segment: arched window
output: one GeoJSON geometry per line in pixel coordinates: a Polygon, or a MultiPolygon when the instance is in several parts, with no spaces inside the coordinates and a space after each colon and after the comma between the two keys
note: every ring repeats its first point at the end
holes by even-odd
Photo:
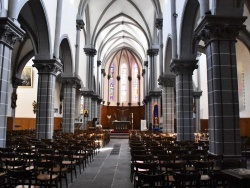
{"type": "Polygon", "coordinates": [[[134,63],[132,69],[132,102],[138,102],[139,90],[139,85],[138,76],[137,78],[138,74],[138,67],[136,63],[134,63]]]}
{"type": "Polygon", "coordinates": [[[127,86],[128,80],[128,69],[126,63],[123,63],[121,67],[121,84],[120,95],[121,93],[120,98],[121,102],[126,102],[127,100],[127,90],[128,84],[127,86]]]}
{"type": "Polygon", "coordinates": [[[112,63],[110,67],[109,76],[110,74],[109,87],[109,99],[110,101],[114,101],[115,100],[114,95],[114,63],[112,63]]]}
{"type": "Polygon", "coordinates": [[[120,49],[108,58],[105,67],[105,71],[109,74],[106,78],[104,75],[104,85],[103,98],[107,105],[112,106],[137,106],[142,101],[143,97],[143,79],[139,79],[142,72],[142,60],[138,56],[138,55],[127,49],[120,49]]]}

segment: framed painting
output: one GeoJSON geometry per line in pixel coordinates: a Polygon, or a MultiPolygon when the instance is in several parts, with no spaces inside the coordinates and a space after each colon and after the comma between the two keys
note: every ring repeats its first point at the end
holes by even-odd
{"type": "Polygon", "coordinates": [[[22,81],[23,79],[22,85],[18,86],[24,88],[28,87],[26,88],[31,88],[32,86],[32,82],[33,78],[32,75],[33,77],[32,72],[32,66],[25,66],[23,70],[21,76],[22,81]]]}

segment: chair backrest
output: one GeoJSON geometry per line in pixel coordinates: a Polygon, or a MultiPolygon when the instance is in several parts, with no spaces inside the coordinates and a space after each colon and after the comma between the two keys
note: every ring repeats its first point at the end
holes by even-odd
{"type": "Polygon", "coordinates": [[[200,173],[191,173],[193,174],[187,173],[188,174],[184,173],[175,173],[174,175],[175,183],[175,187],[178,188],[197,187],[196,188],[200,187],[200,177],[201,177],[200,173]]]}
{"type": "Polygon", "coordinates": [[[27,186],[31,187],[32,179],[32,171],[28,171],[26,170],[20,171],[8,170],[7,173],[7,181],[8,187],[14,187],[18,185],[29,185],[27,186]]]}
{"type": "Polygon", "coordinates": [[[6,160],[5,165],[6,165],[6,169],[20,171],[18,170],[24,171],[25,169],[25,165],[26,165],[25,161],[21,160],[17,161],[18,160],[12,161],[14,160],[6,160]]]}
{"type": "Polygon", "coordinates": [[[53,167],[53,162],[51,161],[34,161],[34,169],[36,173],[36,174],[43,173],[51,174],[53,167]]]}
{"type": "Polygon", "coordinates": [[[163,173],[161,174],[151,175],[140,173],[138,173],[138,184],[137,184],[140,188],[145,186],[146,187],[152,187],[150,188],[157,187],[164,187],[165,185],[165,174],[163,173]]]}
{"type": "Polygon", "coordinates": [[[139,161],[144,162],[152,162],[153,158],[152,159],[152,155],[133,155],[132,158],[132,162],[136,163],[137,162],[139,161]]]}
{"type": "Polygon", "coordinates": [[[156,171],[156,163],[135,163],[134,166],[135,173],[139,172],[143,172],[142,171],[148,174],[154,174],[156,171]]]}
{"type": "Polygon", "coordinates": [[[197,161],[193,163],[193,164],[195,168],[195,170],[199,171],[201,174],[210,174],[212,172],[213,166],[213,162],[211,161],[197,161]]]}
{"type": "Polygon", "coordinates": [[[177,172],[181,172],[185,171],[185,163],[183,162],[177,162],[179,163],[173,162],[168,162],[163,165],[165,167],[167,175],[168,174],[172,174],[177,172]]]}

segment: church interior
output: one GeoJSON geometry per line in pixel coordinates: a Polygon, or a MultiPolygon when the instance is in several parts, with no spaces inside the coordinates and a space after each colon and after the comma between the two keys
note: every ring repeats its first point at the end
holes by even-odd
{"type": "Polygon", "coordinates": [[[248,62],[250,58],[250,0],[81,0],[0,0],[0,99],[1,103],[0,110],[0,183],[1,187],[18,185],[8,178],[14,170],[7,169],[9,158],[4,155],[10,153],[28,166],[26,154],[37,155],[48,161],[68,160],[76,156],[69,166],[64,165],[65,172],[60,171],[60,176],[54,172],[54,180],[51,175],[48,182],[33,176],[39,168],[31,170],[22,169],[22,174],[29,173],[34,178],[25,184],[67,187],[128,187],[143,187],[143,183],[151,187],[156,186],[156,180],[152,183],[145,180],[158,176],[157,185],[163,187],[181,187],[182,181],[178,180],[180,172],[185,171],[185,175],[193,176],[195,185],[199,187],[227,187],[239,185],[242,187],[250,181],[250,100],[250,66],[248,62]],[[158,173],[142,173],[137,169],[137,161],[153,162],[158,173]],[[166,165],[171,161],[185,163],[177,173],[168,174],[166,165]],[[196,165],[201,162],[213,165],[202,171],[196,165]],[[200,157],[191,160],[184,157],[192,154],[200,157]],[[169,159],[161,162],[163,155],[169,159]],[[136,160],[137,155],[146,158],[136,160]],[[170,155],[175,155],[175,159],[170,159],[170,155]]]}

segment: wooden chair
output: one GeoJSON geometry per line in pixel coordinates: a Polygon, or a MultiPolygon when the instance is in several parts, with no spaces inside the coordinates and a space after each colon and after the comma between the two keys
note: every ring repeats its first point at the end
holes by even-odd
{"type": "Polygon", "coordinates": [[[25,161],[21,160],[13,160],[15,161],[11,160],[6,160],[5,163],[5,168],[7,172],[7,170],[24,171],[26,166],[26,165],[25,161]]]}
{"type": "Polygon", "coordinates": [[[176,160],[176,155],[168,154],[164,154],[166,155],[157,155],[157,162],[158,160],[157,164],[159,171],[164,172],[166,171],[165,167],[163,165],[167,163],[168,162],[175,162],[176,160]]]}
{"type": "Polygon", "coordinates": [[[212,172],[213,166],[213,162],[211,161],[197,161],[193,164],[197,173],[198,171],[201,175],[201,177],[200,182],[202,186],[207,187],[207,186],[209,187],[211,186],[212,172]]]}
{"type": "Polygon", "coordinates": [[[133,180],[135,169],[135,163],[149,163],[153,162],[153,160],[152,155],[133,155],[131,158],[131,168],[130,177],[132,182],[133,180]]]}
{"type": "MultiPolygon", "coordinates": [[[[165,176],[165,178],[167,186],[172,187],[170,186],[174,186],[175,178],[174,180],[173,175],[176,173],[180,173],[185,172],[185,163],[183,162],[167,162],[161,166],[165,169],[166,178],[165,176]]],[[[163,169],[162,171],[164,172],[163,169]]]]}
{"type": "Polygon", "coordinates": [[[190,173],[192,174],[186,173],[175,173],[173,176],[175,181],[174,183],[176,188],[200,188],[200,175],[201,177],[200,173],[190,173]]]}
{"type": "Polygon", "coordinates": [[[51,161],[34,161],[34,173],[36,177],[35,180],[35,184],[37,185],[49,187],[58,187],[58,176],[57,174],[53,174],[53,162],[51,161]]]}
{"type": "Polygon", "coordinates": [[[72,147],[68,148],[74,152],[73,158],[76,162],[79,167],[79,172],[81,175],[81,171],[84,170],[85,164],[86,166],[86,160],[87,162],[86,158],[87,156],[85,152],[81,146],[70,146],[72,147]]]}
{"type": "Polygon", "coordinates": [[[7,187],[24,188],[24,187],[33,188],[40,188],[37,186],[33,185],[32,178],[32,172],[30,171],[18,171],[8,170],[7,173],[7,187]]]}
{"type": "Polygon", "coordinates": [[[64,168],[65,166],[68,170],[69,173],[70,171],[71,177],[71,182],[73,182],[73,170],[75,173],[75,178],[77,178],[76,164],[76,160],[75,162],[73,155],[74,157],[74,151],[70,150],[59,150],[59,155],[62,156],[63,159],[62,164],[64,168]]]}
{"type": "Polygon", "coordinates": [[[226,174],[219,172],[213,172],[212,174],[211,187],[216,188],[224,188],[229,187],[230,179],[230,177],[226,174]]]}
{"type": "Polygon", "coordinates": [[[157,187],[157,188],[161,187],[161,188],[165,187],[165,175],[164,173],[153,175],[146,174],[142,173],[138,173],[138,181],[136,185],[136,187],[142,188],[145,187],[152,188],[157,187]]]}
{"type": "Polygon", "coordinates": [[[57,174],[58,176],[58,178],[60,182],[60,188],[62,188],[62,179],[65,179],[66,187],[67,188],[68,188],[68,182],[67,177],[68,169],[64,167],[63,167],[62,163],[63,159],[62,156],[58,155],[47,155],[46,157],[46,161],[50,161],[53,162],[53,166],[54,165],[52,170],[53,174],[57,174]]]}
{"type": "Polygon", "coordinates": [[[134,166],[134,171],[133,182],[136,188],[138,181],[138,173],[150,174],[152,175],[156,173],[156,164],[154,163],[135,163],[134,166]]]}

